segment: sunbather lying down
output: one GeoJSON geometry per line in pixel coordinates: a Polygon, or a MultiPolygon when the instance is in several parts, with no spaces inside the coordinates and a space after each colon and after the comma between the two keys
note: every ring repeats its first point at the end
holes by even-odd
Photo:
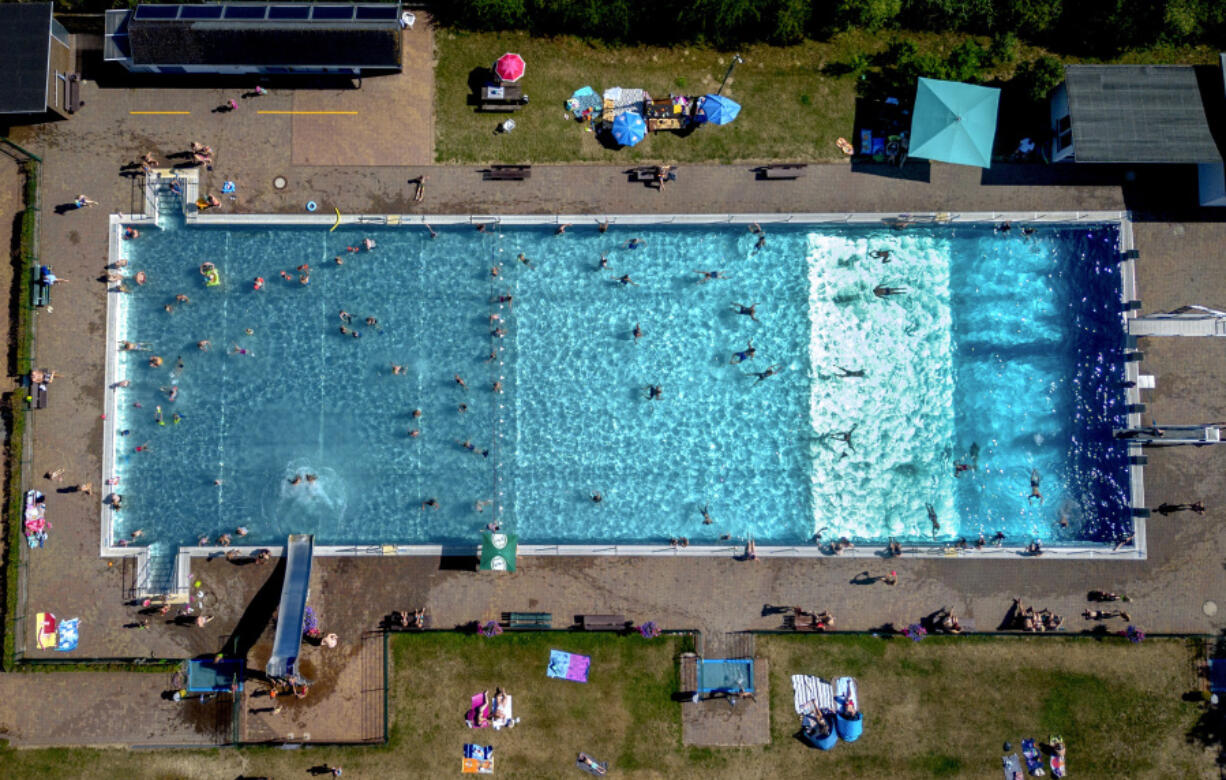
{"type": "Polygon", "coordinates": [[[606,767],[596,761],[585,753],[578,753],[577,762],[594,774],[601,775],[605,775],[607,771],[606,767]]]}

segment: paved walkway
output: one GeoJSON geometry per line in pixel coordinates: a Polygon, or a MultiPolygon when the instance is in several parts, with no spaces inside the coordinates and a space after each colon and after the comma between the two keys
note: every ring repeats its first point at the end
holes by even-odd
{"type": "MultiPolygon", "coordinates": [[[[197,564],[218,617],[206,632],[159,625],[148,631],[120,629],[137,611],[124,604],[125,568],[99,559],[98,499],[57,490],[40,475],[60,466],[67,470],[65,485],[99,479],[105,294],[101,283],[106,213],[140,208],[136,182],[120,175],[120,167],[150,149],[160,158],[198,139],[217,150],[217,169],[205,177],[215,190],[224,178],[239,182],[239,210],[299,212],[308,199],[352,213],[520,213],[783,212],[1138,209],[1139,284],[1147,311],[1196,302],[1226,308],[1226,278],[1215,259],[1226,236],[1218,215],[1189,207],[1196,190],[1187,170],[1145,171],[1128,184],[1120,169],[1000,166],[990,171],[919,163],[901,178],[890,168],[836,164],[813,167],[796,182],[755,182],[747,166],[684,166],[677,183],[662,194],[627,182],[621,168],[604,166],[538,166],[527,182],[484,183],[477,168],[296,165],[295,160],[325,159],[326,132],[308,133],[293,144],[268,141],[286,137],[289,121],[242,109],[226,116],[209,112],[234,90],[102,88],[85,84],[86,109],[67,122],[15,131],[15,140],[45,157],[43,254],[70,283],[56,288],[53,309],[39,314],[38,363],[60,369],[48,409],[34,416],[34,484],[49,492],[53,531],[47,548],[28,554],[29,594],[26,630],[35,610],[82,617],[81,656],[182,656],[213,651],[253,614],[251,605],[278,588],[274,567],[234,567],[222,561],[197,564]],[[51,209],[85,191],[102,206],[57,216],[51,209]],[[148,105],[192,110],[189,118],[134,116],[128,110],[148,105]],[[425,203],[414,204],[408,180],[426,172],[430,177],[425,203]],[[284,192],[271,187],[277,174],[290,181],[284,192]]],[[[1147,471],[1148,502],[1205,500],[1209,513],[1152,520],[1147,562],[1069,562],[1043,559],[973,560],[908,557],[887,564],[900,574],[900,587],[849,585],[866,562],[839,558],[741,563],[726,559],[527,559],[516,574],[499,577],[454,568],[454,562],[431,559],[321,560],[316,573],[321,616],[351,639],[391,610],[429,605],[437,626],[461,625],[511,609],[551,611],[561,623],[583,612],[617,613],[670,626],[722,630],[777,627],[777,618],[763,617],[764,604],[801,605],[834,611],[842,629],[865,629],[909,622],[946,604],[984,628],[997,626],[1015,595],[1065,614],[1075,630],[1086,590],[1102,588],[1129,592],[1134,620],[1151,632],[1217,632],[1226,625],[1221,616],[1205,614],[1204,602],[1226,598],[1225,488],[1219,480],[1226,451],[1155,451],[1147,471]]],[[[1226,420],[1218,342],[1151,342],[1143,369],[1160,377],[1150,407],[1161,421],[1226,420]]],[[[878,574],[888,566],[882,561],[867,565],[878,574]]],[[[366,90],[347,96],[361,106],[366,90]]]]}

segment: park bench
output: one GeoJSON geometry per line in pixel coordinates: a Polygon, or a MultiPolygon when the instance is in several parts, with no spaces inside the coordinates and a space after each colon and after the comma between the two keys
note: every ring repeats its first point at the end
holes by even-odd
{"type": "Polygon", "coordinates": [[[490,180],[522,181],[531,177],[531,165],[494,165],[484,171],[484,180],[490,180]]]}
{"type": "Polygon", "coordinates": [[[622,631],[626,629],[629,623],[624,615],[598,615],[580,615],[580,624],[583,631],[622,631]]]}
{"type": "Polygon", "coordinates": [[[552,627],[552,614],[543,612],[503,612],[501,621],[507,630],[535,630],[548,629],[552,627]]]}
{"type": "Polygon", "coordinates": [[[46,408],[47,402],[47,387],[43,384],[34,384],[31,380],[28,374],[22,380],[23,386],[26,390],[25,396],[27,409],[41,409],[46,408]]]}
{"type": "Polygon", "coordinates": [[[759,180],[795,180],[806,174],[807,164],[775,164],[760,167],[757,171],[759,180]]]}
{"type": "Polygon", "coordinates": [[[41,269],[36,265],[33,271],[33,282],[31,286],[31,305],[36,308],[49,306],[51,302],[51,298],[50,285],[43,284],[42,279],[41,269]]]}

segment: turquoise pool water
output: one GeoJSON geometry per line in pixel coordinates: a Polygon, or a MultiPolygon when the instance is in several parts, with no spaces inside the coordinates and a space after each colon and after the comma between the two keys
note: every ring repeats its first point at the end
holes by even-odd
{"type": "Polygon", "coordinates": [[[550,228],[440,228],[434,240],[424,229],[212,228],[149,229],[124,246],[130,275],[143,269],[148,281],[119,298],[121,339],[150,343],[150,351],[120,352],[115,471],[124,500],[113,534],[165,550],[245,526],[248,544],[278,544],[291,532],[316,534],[318,544],[469,542],[495,517],[527,543],[653,543],[684,536],[694,544],[753,535],[759,543],[803,544],[821,529],[823,539],[947,541],[1003,532],[1010,544],[1109,542],[1128,530],[1126,452],[1110,433],[1124,418],[1120,284],[1113,227],[1042,227],[1033,236],[978,227],[872,230],[811,226],[770,226],[763,247],[744,226],[616,228],[602,235],[593,225],[555,236],[550,228]],[[224,282],[209,289],[197,268],[215,262],[224,282]],[[906,294],[877,297],[878,285],[906,288],[906,294]],[[734,304],[755,305],[756,320],[738,313],[734,304]],[[732,362],[752,341],[753,359],[732,362]],[[310,264],[309,284],[298,282],[302,264],[310,264]],[[368,235],[376,249],[352,252],[368,235]],[[1030,498],[1036,475],[1043,499],[1030,498]],[[867,254],[888,249],[889,263],[867,254]],[[726,276],[702,282],[701,270],[726,276]]]}

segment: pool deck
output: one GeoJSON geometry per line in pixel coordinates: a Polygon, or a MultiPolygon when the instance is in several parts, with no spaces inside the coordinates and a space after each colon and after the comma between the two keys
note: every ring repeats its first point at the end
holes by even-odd
{"type": "MultiPolygon", "coordinates": [[[[372,166],[362,149],[349,158],[329,150],[331,165],[299,165],[294,161],[324,159],[309,144],[329,144],[328,132],[308,133],[291,117],[209,112],[235,90],[110,88],[87,82],[81,92],[88,105],[69,122],[12,130],[12,139],[45,158],[42,254],[69,283],[55,287],[52,309],[38,314],[37,364],[59,370],[48,408],[33,414],[34,454],[29,484],[48,492],[52,529],[46,549],[23,552],[29,586],[21,637],[28,657],[60,655],[34,651],[30,625],[37,610],[82,619],[80,657],[187,656],[215,651],[236,628],[261,588],[276,588],[274,567],[238,566],[222,561],[200,562],[217,619],[204,630],[154,624],[149,630],[124,629],[139,609],[124,604],[131,568],[98,557],[103,396],[106,229],[109,212],[140,210],[139,186],[119,169],[148,149],[161,158],[197,140],[214,145],[218,164],[201,185],[216,192],[225,178],[238,182],[240,198],[222,211],[301,213],[305,201],[353,213],[650,213],[1133,210],[1143,313],[1194,303],[1226,308],[1226,277],[1217,258],[1226,242],[1226,214],[1195,208],[1195,175],[1183,168],[1141,171],[1129,182],[1123,169],[999,165],[990,171],[919,163],[899,173],[883,166],[816,165],[795,182],[756,182],[748,165],[685,166],[664,194],[628,182],[623,168],[608,166],[536,166],[528,182],[482,182],[479,167],[372,166]],[[145,104],[193,111],[190,117],[130,116],[128,110],[145,104]],[[51,208],[83,192],[101,206],[57,215],[51,208]],[[411,177],[430,175],[424,204],[413,203],[411,177]],[[80,482],[94,482],[94,498],[67,490],[80,482]],[[49,483],[41,475],[63,466],[65,482],[49,483]],[[283,192],[271,186],[278,174],[290,180],[283,192]]],[[[324,558],[317,561],[313,601],[325,628],[353,640],[391,610],[429,606],[436,627],[464,625],[511,610],[550,611],[560,627],[581,613],[617,613],[671,627],[717,631],[779,627],[779,617],[765,614],[767,604],[832,610],[842,630],[905,625],[945,605],[985,630],[998,626],[1015,596],[1065,615],[1070,632],[1093,627],[1079,617],[1088,589],[1128,592],[1133,622],[1149,632],[1220,632],[1226,615],[1206,614],[1205,604],[1226,594],[1226,484],[1221,480],[1226,450],[1155,449],[1146,470],[1147,504],[1203,500],[1209,511],[1150,520],[1147,561],[866,559],[596,558],[527,558],[515,575],[478,574],[437,558],[324,558]],[[897,570],[900,586],[849,584],[865,568],[875,575],[897,570]]],[[[1225,369],[1216,340],[1150,338],[1141,371],[1157,376],[1147,415],[1167,424],[1226,420],[1225,369]]],[[[62,697],[50,706],[65,716],[39,733],[48,741],[80,733],[72,709],[106,702],[105,686],[91,684],[71,707],[62,697]]],[[[299,98],[275,91],[260,106],[277,109],[299,98]]],[[[0,708],[0,729],[16,730],[16,710],[0,708]]],[[[313,106],[326,104],[327,90],[312,91],[313,106]]],[[[359,101],[370,120],[379,124],[379,111],[359,101]]],[[[355,101],[363,95],[336,93],[336,100],[355,101]]],[[[167,717],[150,705],[148,718],[167,717]]]]}

